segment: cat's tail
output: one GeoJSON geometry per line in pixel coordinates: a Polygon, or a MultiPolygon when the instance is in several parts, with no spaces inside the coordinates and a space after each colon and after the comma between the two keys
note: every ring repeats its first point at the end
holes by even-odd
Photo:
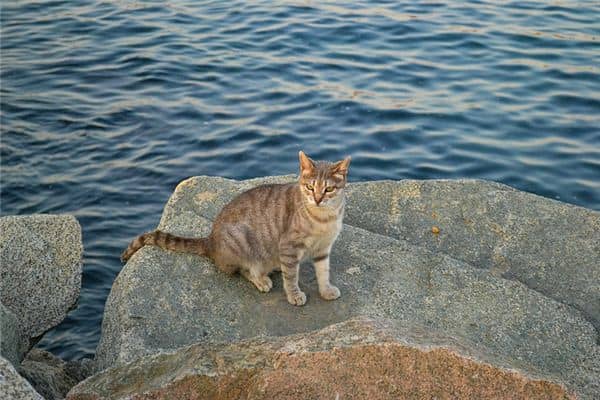
{"type": "Polygon", "coordinates": [[[154,245],[166,250],[176,251],[208,256],[210,255],[210,242],[209,238],[191,238],[181,237],[157,230],[139,236],[131,242],[125,251],[121,254],[121,261],[125,262],[136,252],[145,245],[154,245]]]}

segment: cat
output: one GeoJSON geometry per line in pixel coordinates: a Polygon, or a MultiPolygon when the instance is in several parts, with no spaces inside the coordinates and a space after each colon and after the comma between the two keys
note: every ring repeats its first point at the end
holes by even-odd
{"type": "Polygon", "coordinates": [[[145,245],[154,245],[163,249],[197,254],[205,256],[212,260],[220,270],[230,274],[238,272],[252,283],[262,292],[269,292],[273,285],[269,276],[271,272],[281,270],[283,278],[284,290],[289,303],[299,306],[306,304],[306,295],[301,290],[298,283],[299,265],[303,259],[311,257],[315,268],[320,296],[327,300],[338,299],[341,291],[330,283],[330,251],[342,228],[345,204],[344,190],[347,182],[350,157],[334,163],[313,160],[300,150],[300,174],[297,182],[286,184],[271,184],[259,186],[240,194],[224,207],[214,221],[210,235],[205,238],[183,238],[158,230],[141,235],[131,242],[121,258],[124,263],[138,250],[145,245]]]}

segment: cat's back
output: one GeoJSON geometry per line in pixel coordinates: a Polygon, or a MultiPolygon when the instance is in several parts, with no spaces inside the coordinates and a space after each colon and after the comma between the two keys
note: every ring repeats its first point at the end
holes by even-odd
{"type": "Polygon", "coordinates": [[[261,185],[248,190],[240,194],[230,201],[221,211],[215,220],[215,225],[226,223],[244,223],[252,225],[262,225],[269,221],[279,226],[285,223],[294,212],[299,199],[299,189],[297,183],[290,183],[286,184],[271,184],[261,185]]]}

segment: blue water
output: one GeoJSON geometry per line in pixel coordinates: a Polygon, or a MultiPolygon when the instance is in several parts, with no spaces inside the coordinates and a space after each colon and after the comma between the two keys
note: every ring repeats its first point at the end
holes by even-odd
{"type": "Polygon", "coordinates": [[[596,1],[439,1],[435,2],[217,1],[67,1],[2,1],[1,20],[1,214],[73,213],[82,224],[85,250],[83,284],[79,307],[41,341],[41,346],[70,360],[93,354],[99,337],[103,307],[112,283],[122,266],[117,257],[132,237],[157,225],[163,206],[178,182],[186,177],[203,174],[243,178],[296,172],[299,148],[315,158],[336,159],[352,154],[351,176],[352,180],[420,178],[486,178],[562,201],[600,210],[600,3],[596,1]]]}

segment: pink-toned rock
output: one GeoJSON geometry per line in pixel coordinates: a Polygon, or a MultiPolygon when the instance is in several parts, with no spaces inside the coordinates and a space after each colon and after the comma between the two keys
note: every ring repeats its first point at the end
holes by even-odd
{"type": "Polygon", "coordinates": [[[108,399],[360,399],[562,399],[576,398],[552,377],[541,377],[529,370],[516,371],[508,368],[504,361],[475,351],[474,345],[434,335],[418,327],[393,327],[387,323],[361,318],[328,327],[319,331],[284,337],[252,340],[216,346],[198,345],[183,348],[175,352],[149,356],[119,367],[108,369],[84,381],[70,391],[66,399],[75,400],[108,399]]]}

